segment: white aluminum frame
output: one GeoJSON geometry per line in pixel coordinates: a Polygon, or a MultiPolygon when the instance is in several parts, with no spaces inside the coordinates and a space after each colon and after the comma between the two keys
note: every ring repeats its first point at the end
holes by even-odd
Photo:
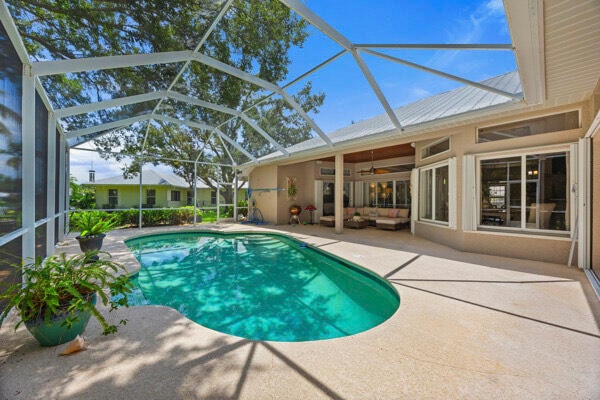
{"type": "Polygon", "coordinates": [[[536,235],[541,237],[545,234],[552,237],[564,238],[573,237],[575,230],[575,216],[577,212],[577,198],[572,190],[573,185],[578,186],[578,176],[577,172],[578,154],[577,146],[572,144],[563,144],[551,145],[486,153],[473,155],[475,162],[475,180],[474,184],[475,192],[475,207],[470,211],[475,213],[475,230],[488,232],[490,231],[507,234],[517,234],[536,235]],[[525,185],[527,184],[527,172],[525,167],[527,155],[532,155],[558,153],[567,153],[567,168],[569,186],[567,195],[568,199],[568,208],[566,211],[569,218],[569,230],[555,230],[531,228],[527,228],[526,214],[527,210],[525,185]],[[519,157],[521,160],[521,196],[520,227],[490,226],[481,224],[481,160],[488,160],[503,159],[513,157],[519,157]]]}
{"type": "MultiPolygon", "coordinates": [[[[402,131],[402,125],[363,58],[362,52],[454,80],[520,101],[522,97],[417,64],[378,52],[372,49],[415,49],[516,51],[511,44],[354,44],[298,0],[279,0],[340,46],[342,50],[283,86],[272,83],[203,54],[200,50],[219,22],[233,4],[233,0],[227,0],[193,51],[188,50],[145,54],[135,54],[62,60],[32,62],[5,2],[0,3],[0,19],[23,65],[22,123],[22,227],[0,238],[0,246],[21,236],[23,245],[23,258],[33,258],[35,254],[35,227],[47,222],[47,253],[52,250],[54,238],[54,218],[59,218],[58,240],[62,240],[68,225],[68,198],[69,148],[66,140],[84,135],[93,136],[102,131],[122,128],[140,122],[153,120],[184,125],[212,132],[210,137],[217,136],[232,162],[231,167],[236,168],[237,164],[226,146],[225,141],[251,160],[249,164],[258,164],[257,158],[243,148],[239,142],[223,133],[220,128],[234,118],[240,118],[285,156],[289,155],[287,150],[245,113],[275,95],[281,96],[306,122],[327,147],[334,148],[332,141],[285,89],[349,53],[365,77],[395,128],[402,131]],[[148,65],[179,63],[185,63],[165,90],[118,98],[54,110],[39,80],[40,76],[148,65]],[[271,92],[267,96],[241,111],[187,96],[172,90],[192,62],[199,62],[271,92]],[[46,195],[48,200],[45,218],[35,221],[35,99],[36,89],[48,111],[48,162],[46,195]],[[159,100],[150,113],[68,132],[64,132],[59,122],[66,117],[153,100],[159,100]],[[157,113],[166,98],[232,115],[230,119],[216,127],[197,121],[181,120],[157,113]],[[60,201],[57,214],[55,205],[56,186],[54,182],[57,172],[59,176],[58,188],[60,201]],[[56,132],[60,133],[60,146],[56,148],[56,132]],[[59,168],[56,172],[57,156],[59,168]]],[[[521,4],[515,1],[507,2],[507,14],[521,11],[533,29],[529,47],[523,50],[543,60],[543,24],[541,0],[530,0],[521,4]]],[[[541,62],[531,71],[525,71],[526,81],[535,84],[523,88],[531,103],[540,102],[544,97],[543,66],[541,62]]],[[[142,160],[149,128],[148,123],[141,153],[142,160]]],[[[180,161],[199,163],[198,156],[195,161],[185,159],[180,161]]]]}

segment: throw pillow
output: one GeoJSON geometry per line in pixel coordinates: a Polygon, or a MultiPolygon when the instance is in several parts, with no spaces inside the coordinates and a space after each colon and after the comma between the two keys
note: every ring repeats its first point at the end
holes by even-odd
{"type": "Polygon", "coordinates": [[[403,218],[407,218],[409,213],[409,209],[405,208],[402,208],[398,210],[398,212],[397,216],[403,218]]]}

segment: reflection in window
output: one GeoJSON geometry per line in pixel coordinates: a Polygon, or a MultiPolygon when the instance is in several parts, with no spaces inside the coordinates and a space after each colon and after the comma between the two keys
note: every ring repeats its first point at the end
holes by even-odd
{"type": "Polygon", "coordinates": [[[409,208],[411,203],[410,186],[410,182],[408,179],[403,181],[395,181],[396,188],[395,203],[395,207],[404,208],[409,208]]]}
{"type": "Polygon", "coordinates": [[[486,160],[482,160],[480,165],[481,179],[480,225],[492,225],[527,229],[568,231],[569,227],[567,212],[569,208],[568,200],[569,186],[567,170],[568,160],[568,152],[541,154],[486,160]],[[523,191],[525,194],[523,201],[522,197],[523,191]]]}
{"type": "Polygon", "coordinates": [[[521,178],[520,157],[514,157],[497,160],[485,160],[481,162],[481,186],[482,190],[481,203],[481,219],[480,224],[485,225],[520,226],[520,188],[521,178]]]}
{"type": "Polygon", "coordinates": [[[420,197],[419,204],[419,216],[421,220],[427,220],[435,222],[440,222],[446,224],[449,222],[449,168],[447,164],[427,169],[421,170],[419,181],[419,193],[420,197]]]}
{"type": "Polygon", "coordinates": [[[432,169],[427,170],[421,171],[420,176],[420,194],[419,215],[421,219],[433,220],[433,195],[432,197],[433,189],[432,181],[433,173],[432,169]]]}
{"type": "MultiPolygon", "coordinates": [[[[335,186],[334,182],[328,181],[323,181],[323,214],[321,215],[328,216],[335,215],[335,186]]],[[[350,202],[350,182],[344,182],[343,187],[343,207],[348,207],[350,202]]]]}
{"type": "Polygon", "coordinates": [[[387,181],[385,182],[377,182],[377,206],[385,208],[393,208],[393,181],[387,181]]]}
{"type": "Polygon", "coordinates": [[[448,165],[435,169],[435,220],[439,221],[448,222],[449,191],[448,180],[448,165]]]}
{"type": "Polygon", "coordinates": [[[357,199],[354,204],[363,204],[370,207],[391,208],[410,208],[410,182],[407,180],[391,180],[389,181],[367,181],[359,184],[363,185],[362,203],[357,199]]]}
{"type": "Polygon", "coordinates": [[[579,111],[572,111],[564,113],[547,116],[508,124],[478,129],[478,143],[509,139],[565,130],[575,129],[579,128],[579,111]]]}
{"type": "MultiPolygon", "coordinates": [[[[11,43],[1,23],[0,26],[0,168],[0,236],[21,228],[22,195],[21,190],[22,179],[21,170],[22,136],[21,124],[22,94],[22,72],[23,68],[18,56],[11,43]]],[[[5,258],[0,254],[0,259],[5,258]]]]}
{"type": "Polygon", "coordinates": [[[437,141],[425,147],[421,151],[421,159],[423,159],[437,155],[447,151],[450,149],[450,138],[446,138],[439,141],[437,141]]]}

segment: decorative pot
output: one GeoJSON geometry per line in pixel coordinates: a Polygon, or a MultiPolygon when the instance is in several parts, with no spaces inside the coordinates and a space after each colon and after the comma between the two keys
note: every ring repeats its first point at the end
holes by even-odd
{"type": "Polygon", "coordinates": [[[298,215],[301,213],[302,209],[300,206],[296,205],[292,205],[289,209],[289,213],[292,215],[298,215]]]}
{"type": "Polygon", "coordinates": [[[77,236],[76,238],[79,243],[81,251],[85,253],[93,251],[96,251],[101,249],[103,242],[104,237],[105,239],[106,234],[99,234],[92,236],[77,236]]]}
{"type": "MultiPolygon", "coordinates": [[[[83,333],[89,321],[91,314],[89,311],[76,312],[77,319],[70,328],[62,325],[71,313],[65,312],[51,316],[47,324],[44,317],[32,320],[23,321],[28,330],[42,346],[54,346],[68,342],[72,340],[79,334],[83,333]]],[[[94,306],[96,302],[96,295],[95,293],[90,296],[90,301],[94,306]]]]}

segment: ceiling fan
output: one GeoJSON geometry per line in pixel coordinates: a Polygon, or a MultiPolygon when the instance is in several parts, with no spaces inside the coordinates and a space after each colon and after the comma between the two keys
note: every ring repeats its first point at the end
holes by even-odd
{"type": "Polygon", "coordinates": [[[368,175],[383,174],[391,172],[387,169],[383,168],[374,168],[373,150],[371,150],[371,165],[370,169],[366,170],[361,170],[358,172],[362,175],[368,175]]]}

